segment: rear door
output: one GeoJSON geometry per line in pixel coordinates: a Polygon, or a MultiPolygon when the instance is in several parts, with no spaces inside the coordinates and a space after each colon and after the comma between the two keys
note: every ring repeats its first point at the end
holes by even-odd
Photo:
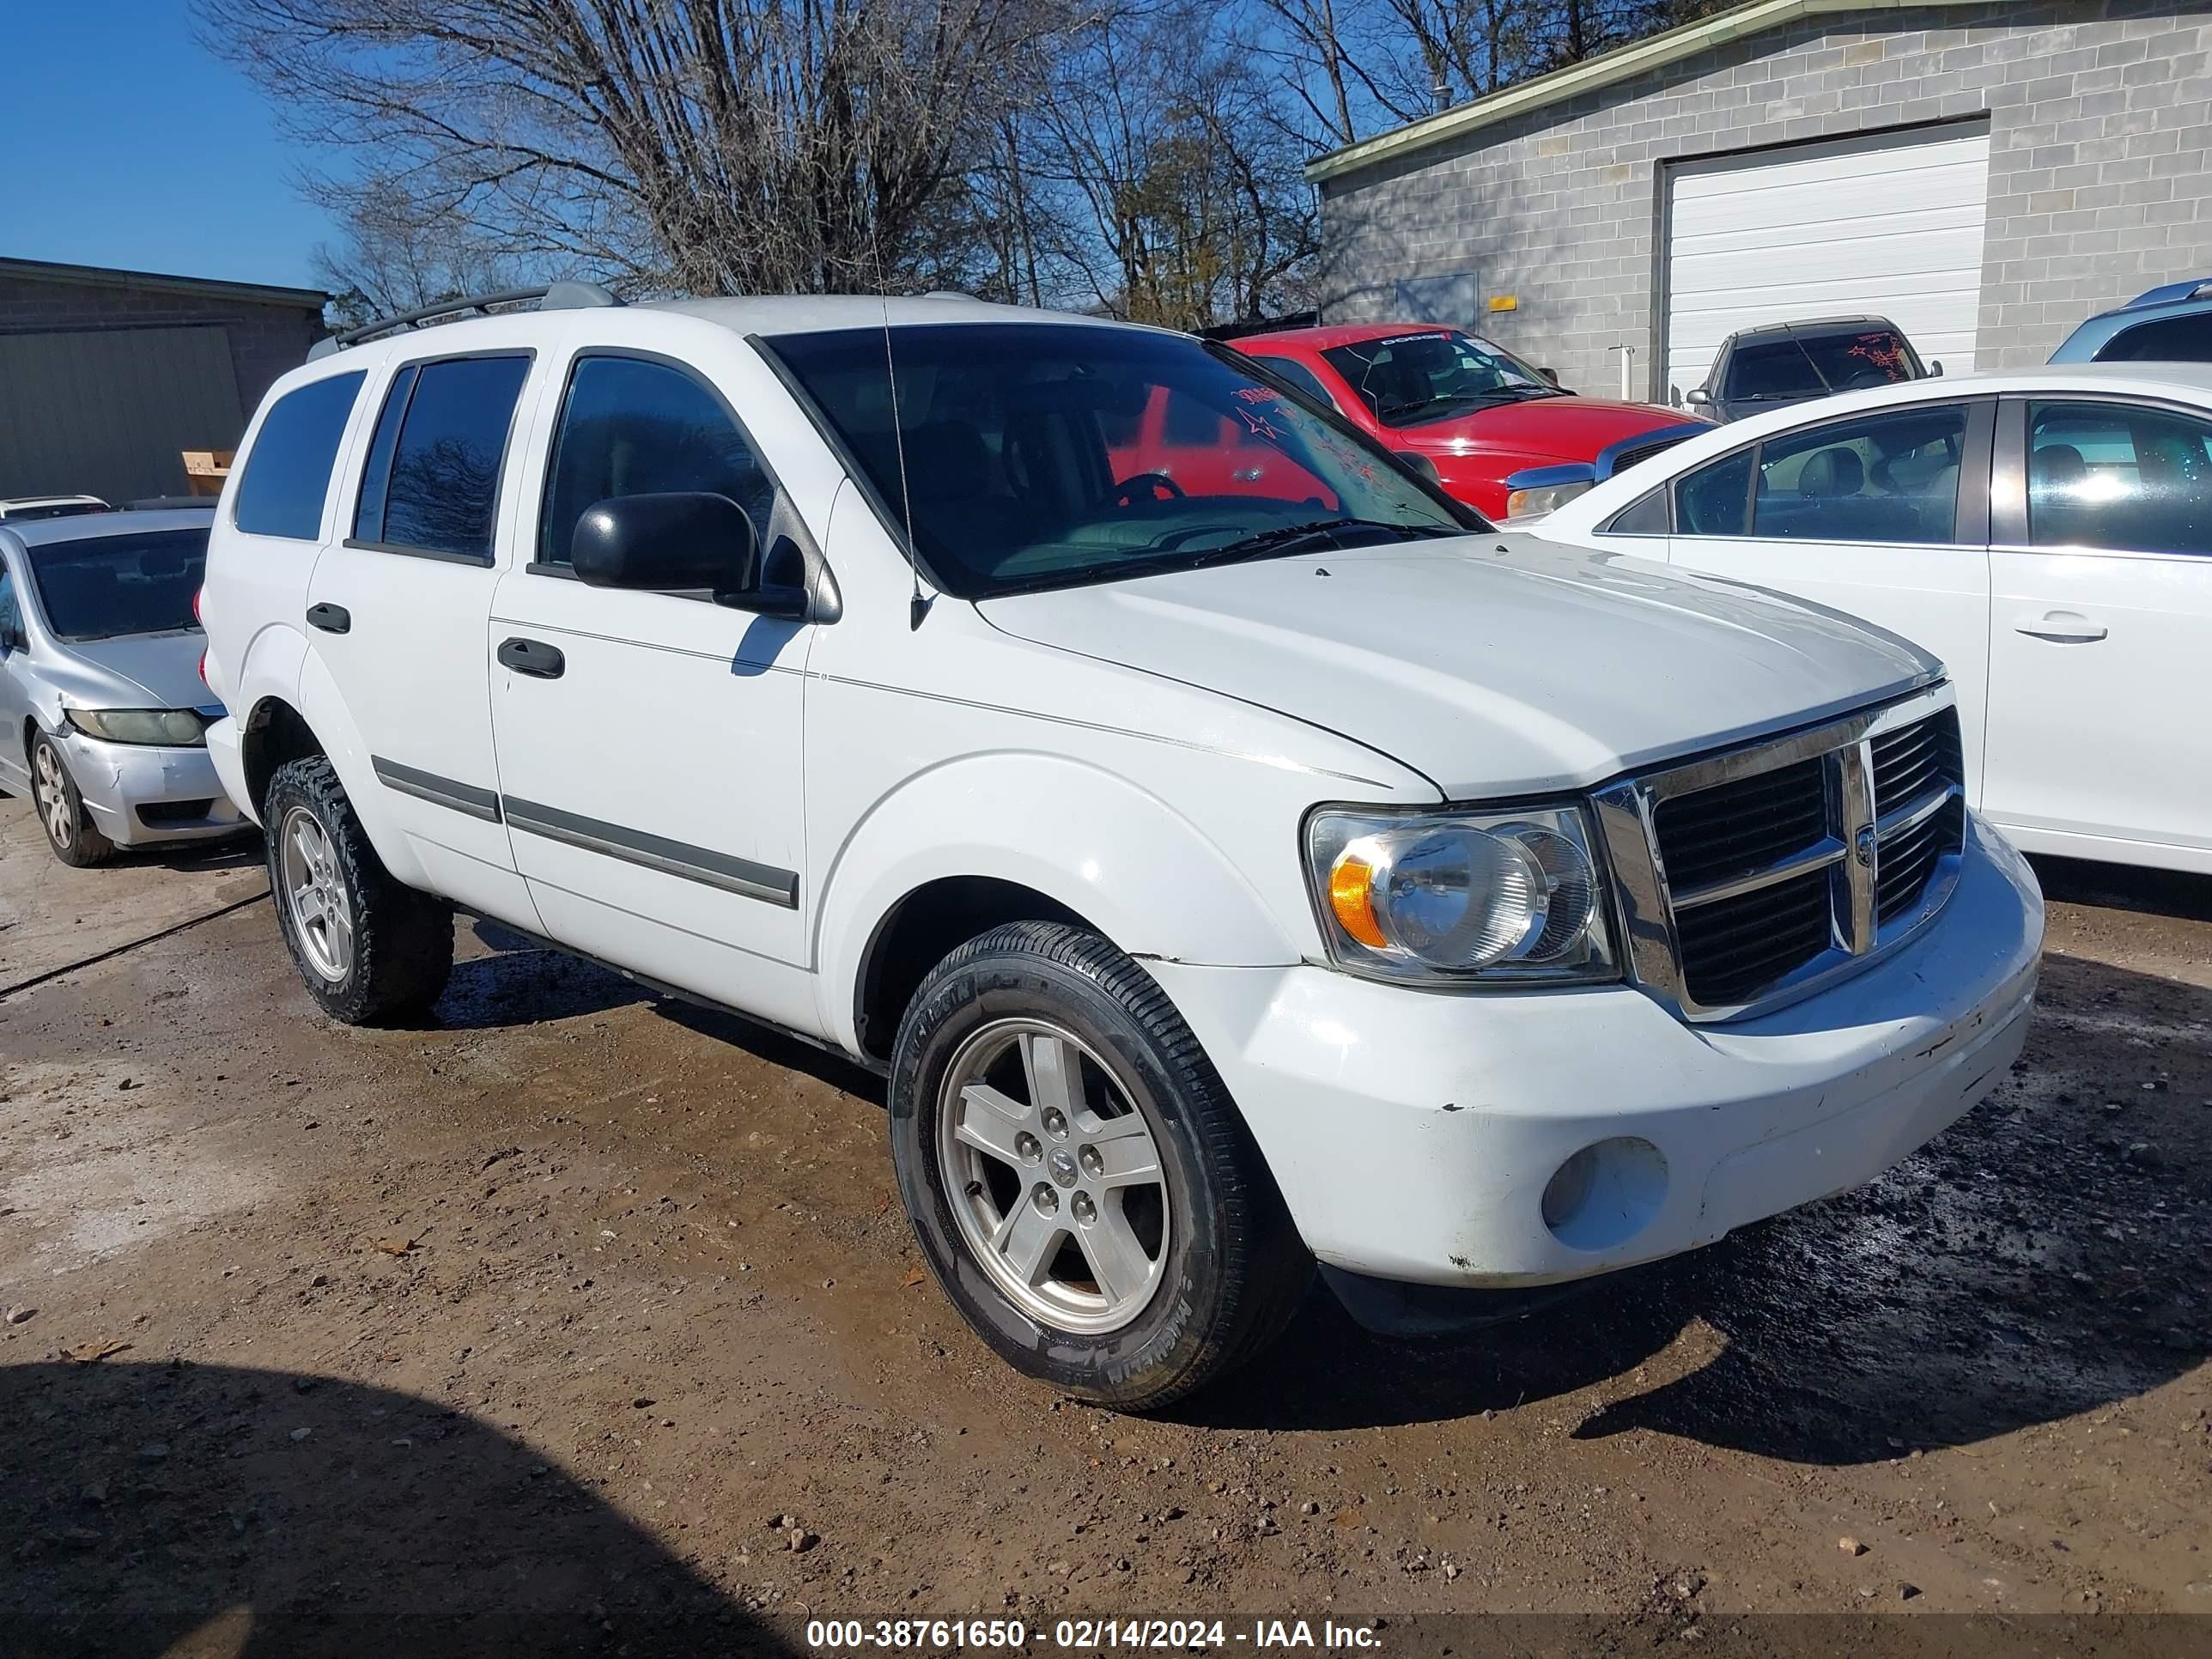
{"type": "Polygon", "coordinates": [[[2007,398],[1995,485],[1990,742],[1984,787],[1988,809],[2031,848],[2191,869],[2212,870],[2212,726],[2203,717],[2212,665],[2212,423],[2198,410],[2124,398],[2007,398]]]}
{"type": "Polygon", "coordinates": [[[500,811],[483,638],[503,551],[501,523],[519,507],[520,483],[506,465],[511,435],[533,371],[533,351],[521,345],[453,355],[394,353],[349,489],[341,500],[342,535],[317,561],[305,611],[313,648],[356,726],[380,791],[379,814],[407,836],[434,890],[464,905],[526,926],[534,921],[500,811]]]}
{"type": "Polygon", "coordinates": [[[1676,564],[1796,595],[1860,617],[1911,641],[1942,660],[1958,692],[1970,794],[1980,773],[1988,660],[1990,574],[1986,537],[1990,439],[1994,399],[1907,405],[1798,428],[1723,456],[1675,481],[1668,556],[1676,564]]]}
{"type": "Polygon", "coordinates": [[[771,577],[804,559],[806,532],[737,410],[767,405],[797,418],[766,364],[736,335],[719,329],[682,364],[644,349],[664,337],[619,316],[592,313],[588,341],[562,363],[532,453],[529,550],[503,577],[487,635],[479,622],[478,659],[489,660],[503,799],[520,866],[549,936],[590,955],[795,1027],[816,1024],[805,925],[803,772],[805,667],[816,627],[717,605],[706,594],[619,591],[587,586],[574,575],[568,552],[577,519],[597,501],[623,495],[705,490],[733,499],[754,522],[771,577]]]}

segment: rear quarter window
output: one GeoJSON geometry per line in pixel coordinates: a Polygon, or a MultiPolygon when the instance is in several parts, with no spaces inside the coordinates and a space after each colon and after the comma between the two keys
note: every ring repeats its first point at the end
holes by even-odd
{"type": "Polygon", "coordinates": [[[322,514],[337,452],[351,410],[366,376],[362,371],[320,379],[285,394],[269,410],[246,459],[236,493],[232,518],[238,529],[249,534],[312,541],[319,538],[322,514]]]}

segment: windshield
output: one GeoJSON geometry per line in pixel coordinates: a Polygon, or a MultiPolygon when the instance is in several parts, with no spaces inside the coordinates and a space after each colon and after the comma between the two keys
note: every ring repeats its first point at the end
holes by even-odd
{"type": "Polygon", "coordinates": [[[191,601],[202,581],[209,532],[204,527],[126,535],[107,535],[34,545],[28,549],[30,570],[51,631],[60,639],[77,641],[196,629],[191,601]]]}
{"type": "Polygon", "coordinates": [[[1487,526],[1395,464],[1377,445],[1258,379],[1233,355],[1181,336],[1126,328],[1022,322],[869,329],[784,336],[767,343],[845,446],[892,524],[909,514],[921,563],[939,587],[965,599],[1098,582],[1305,550],[1462,533],[1487,526]],[[887,337],[898,387],[896,434],[886,362],[887,337]]]}
{"type": "Polygon", "coordinates": [[[1874,329],[1790,337],[1737,345],[1730,355],[1728,383],[1722,394],[1725,401],[1778,401],[1881,386],[1918,378],[1919,368],[1908,343],[1893,330],[1874,329]]]}
{"type": "Polygon", "coordinates": [[[1488,343],[1451,330],[1425,330],[1336,347],[1322,354],[1384,426],[1401,427],[1443,418],[1488,404],[1564,395],[1534,368],[1488,343]]]}

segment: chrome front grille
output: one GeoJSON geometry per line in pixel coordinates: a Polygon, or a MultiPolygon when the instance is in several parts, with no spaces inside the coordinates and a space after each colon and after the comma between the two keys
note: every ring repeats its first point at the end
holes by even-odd
{"type": "Polygon", "coordinates": [[[1780,1005],[1899,943],[1936,913],[1955,881],[1965,834],[1964,776],[1957,712],[1948,686],[1811,729],[1629,781],[1597,798],[1607,853],[1624,894],[1629,965],[1638,983],[1694,1020],[1725,1019],[1780,1005]]]}

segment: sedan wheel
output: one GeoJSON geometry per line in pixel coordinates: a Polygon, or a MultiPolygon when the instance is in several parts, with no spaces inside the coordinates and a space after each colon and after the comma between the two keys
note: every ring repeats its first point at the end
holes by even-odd
{"type": "Polygon", "coordinates": [[[52,744],[39,743],[34,758],[35,779],[43,821],[49,837],[58,851],[66,853],[74,846],[77,831],[77,817],[70,797],[69,785],[52,744]]]}
{"type": "Polygon", "coordinates": [[[74,867],[88,867],[104,863],[116,855],[116,847],[92,820],[54,739],[40,731],[33,736],[29,757],[33,801],[41,826],[58,860],[74,867]]]}

